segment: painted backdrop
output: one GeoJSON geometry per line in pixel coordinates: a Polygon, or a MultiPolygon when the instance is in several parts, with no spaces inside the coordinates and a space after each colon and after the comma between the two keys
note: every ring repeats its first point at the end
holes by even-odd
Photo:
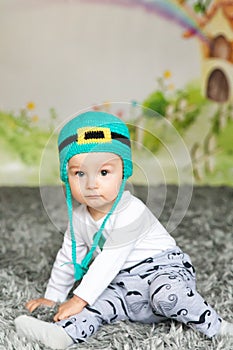
{"type": "Polygon", "coordinates": [[[40,0],[0,0],[0,75],[1,79],[0,96],[0,185],[43,185],[59,183],[56,138],[60,128],[67,119],[83,110],[95,109],[113,112],[128,123],[133,140],[135,173],[132,182],[137,183],[173,183],[220,184],[233,185],[233,41],[233,1],[219,0],[207,1],[137,0],[91,0],[40,0]]]}

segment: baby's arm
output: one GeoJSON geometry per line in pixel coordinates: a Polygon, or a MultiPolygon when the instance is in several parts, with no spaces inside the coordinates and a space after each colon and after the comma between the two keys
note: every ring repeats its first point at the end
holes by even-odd
{"type": "Polygon", "coordinates": [[[94,260],[90,266],[88,271],[77,288],[73,291],[74,295],[75,295],[84,300],[86,300],[89,305],[92,306],[98,298],[108,286],[116,276],[119,272],[123,266],[134,246],[136,242],[132,242],[122,247],[117,247],[110,249],[104,249],[94,260]]]}
{"type": "Polygon", "coordinates": [[[75,295],[71,298],[71,299],[62,304],[59,308],[57,313],[54,317],[54,321],[56,322],[67,318],[75,314],[76,314],[80,313],[87,304],[87,302],[75,295]]]}
{"type": "MultiPolygon", "coordinates": [[[[36,299],[31,300],[27,302],[26,307],[30,312],[32,312],[41,305],[45,305],[51,307],[57,302],[61,302],[65,301],[68,294],[74,283],[74,269],[73,265],[71,261],[71,240],[70,238],[69,227],[64,236],[63,244],[58,253],[52,269],[51,274],[46,290],[44,297],[36,299]]],[[[87,248],[83,241],[77,239],[77,257],[79,258],[77,262],[79,263],[86,254],[87,248]]]]}

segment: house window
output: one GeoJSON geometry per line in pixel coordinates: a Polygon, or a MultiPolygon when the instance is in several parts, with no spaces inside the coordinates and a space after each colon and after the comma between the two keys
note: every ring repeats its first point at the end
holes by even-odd
{"type": "Polygon", "coordinates": [[[224,73],[221,69],[217,68],[219,69],[214,69],[209,76],[209,77],[207,81],[207,90],[206,94],[208,98],[217,102],[226,102],[229,98],[230,91],[229,84],[226,77],[224,73]]]}
{"type": "Polygon", "coordinates": [[[210,43],[210,57],[220,58],[221,59],[230,60],[232,48],[230,42],[222,35],[220,35],[216,37],[212,39],[212,40],[210,43]]]}

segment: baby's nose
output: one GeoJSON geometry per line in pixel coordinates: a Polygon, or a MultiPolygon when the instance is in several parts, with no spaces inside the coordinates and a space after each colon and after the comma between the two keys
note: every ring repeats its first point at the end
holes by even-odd
{"type": "Polygon", "coordinates": [[[98,187],[97,177],[95,176],[88,176],[87,185],[87,186],[89,189],[93,189],[98,187]]]}

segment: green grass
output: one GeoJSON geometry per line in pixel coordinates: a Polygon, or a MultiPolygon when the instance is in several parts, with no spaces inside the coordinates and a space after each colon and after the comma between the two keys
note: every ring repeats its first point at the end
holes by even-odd
{"type": "Polygon", "coordinates": [[[221,149],[222,150],[229,155],[231,155],[233,158],[233,120],[229,120],[227,125],[226,128],[219,133],[218,138],[218,145],[221,149]]]}
{"type": "Polygon", "coordinates": [[[54,164],[57,154],[57,135],[55,135],[50,139],[52,131],[44,129],[35,124],[30,117],[30,113],[26,109],[21,111],[18,115],[8,112],[0,111],[0,135],[1,157],[2,166],[0,172],[0,183],[5,185],[9,184],[10,185],[18,184],[23,185],[38,185],[39,177],[41,170],[41,162],[43,153],[46,147],[46,156],[51,160],[47,163],[47,167],[44,166],[42,170],[43,173],[41,177],[44,184],[51,184],[57,182],[58,176],[58,169],[54,170],[54,164]],[[49,139],[51,140],[47,145],[49,139]]]}
{"type": "MultiPolygon", "coordinates": [[[[2,184],[12,184],[37,185],[39,176],[42,184],[57,184],[59,181],[59,170],[57,144],[57,135],[52,133],[52,131],[38,126],[30,117],[30,113],[26,110],[23,110],[18,114],[0,111],[0,139],[1,157],[0,180],[2,184]]],[[[215,157],[216,165],[213,173],[205,173],[204,178],[197,184],[203,184],[218,185],[225,184],[233,187],[233,121],[229,120],[227,126],[222,130],[215,133],[217,144],[217,148],[215,157]]],[[[143,137],[143,148],[150,151],[157,156],[161,147],[160,139],[168,145],[173,143],[173,129],[168,127],[164,118],[156,118],[156,113],[152,112],[150,116],[144,118],[143,125],[144,130],[143,137]]],[[[202,111],[202,105],[208,108],[194,88],[189,88],[190,103],[195,101],[201,103],[201,106],[197,104],[194,112],[187,112],[186,118],[177,125],[175,120],[173,125],[179,133],[181,129],[184,133],[195,122],[196,118],[202,111]],[[192,96],[191,91],[195,92],[192,96]]],[[[135,121],[129,124],[132,140],[136,140],[136,130],[135,121]]],[[[140,153],[135,145],[133,143],[133,151],[140,153]]],[[[149,164],[149,159],[144,160],[149,164]]],[[[46,123],[50,124],[51,120],[46,123]]],[[[146,156],[149,157],[148,151],[146,156]]]]}
{"type": "Polygon", "coordinates": [[[216,156],[216,166],[213,174],[209,174],[208,179],[209,182],[214,184],[224,184],[228,185],[233,186],[233,122],[231,119],[227,125],[217,136],[217,146],[218,148],[216,156]]]}
{"type": "Polygon", "coordinates": [[[228,157],[230,156],[224,153],[216,155],[216,165],[214,170],[213,173],[208,173],[203,179],[201,184],[218,185],[222,185],[233,186],[233,157],[228,157]]]}
{"type": "Polygon", "coordinates": [[[5,146],[8,152],[11,152],[13,156],[16,155],[20,158],[22,162],[28,165],[39,165],[42,151],[52,132],[42,129],[37,126],[35,126],[31,123],[29,118],[26,113],[22,113],[18,116],[14,116],[14,115],[10,113],[0,112],[0,137],[2,141],[4,141],[5,146]]]}

